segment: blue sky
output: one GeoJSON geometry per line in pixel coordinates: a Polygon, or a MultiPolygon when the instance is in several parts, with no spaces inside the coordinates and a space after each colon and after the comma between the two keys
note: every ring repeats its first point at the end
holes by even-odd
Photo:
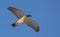
{"type": "Polygon", "coordinates": [[[0,37],[60,37],[60,0],[0,0],[0,37]],[[36,20],[38,24],[39,25],[41,30],[39,32],[35,32],[34,30],[27,26],[28,25],[22,24],[20,25],[15,28],[14,28],[10,25],[19,19],[14,15],[11,13],[13,12],[11,12],[7,9],[10,5],[11,6],[15,7],[19,9],[22,9],[25,14],[27,14],[32,15],[32,19],[36,20]]]}

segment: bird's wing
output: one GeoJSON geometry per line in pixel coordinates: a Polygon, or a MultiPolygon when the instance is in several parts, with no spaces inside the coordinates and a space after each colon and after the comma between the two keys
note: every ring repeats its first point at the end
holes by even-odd
{"type": "Polygon", "coordinates": [[[33,29],[37,32],[39,31],[39,27],[36,22],[37,21],[35,21],[31,19],[28,20],[27,19],[24,23],[31,27],[33,29]]]}
{"type": "Polygon", "coordinates": [[[25,15],[22,10],[12,7],[8,7],[8,11],[9,9],[12,13],[13,11],[13,15],[14,13],[19,19],[23,16],[25,15]]]}

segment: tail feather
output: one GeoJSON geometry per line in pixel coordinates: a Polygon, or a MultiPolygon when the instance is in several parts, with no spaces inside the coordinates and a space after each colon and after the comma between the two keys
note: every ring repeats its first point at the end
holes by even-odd
{"type": "Polygon", "coordinates": [[[27,17],[32,17],[32,15],[27,15],[27,17]]]}

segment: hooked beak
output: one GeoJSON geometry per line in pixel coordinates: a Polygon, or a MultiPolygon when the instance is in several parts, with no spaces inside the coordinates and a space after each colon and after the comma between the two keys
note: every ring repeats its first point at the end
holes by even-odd
{"type": "Polygon", "coordinates": [[[14,23],[11,25],[14,27],[17,25],[14,23]]]}

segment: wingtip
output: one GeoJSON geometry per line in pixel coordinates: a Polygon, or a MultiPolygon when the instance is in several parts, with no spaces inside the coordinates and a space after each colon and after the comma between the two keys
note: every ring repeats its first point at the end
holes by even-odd
{"type": "Polygon", "coordinates": [[[41,31],[40,30],[39,26],[34,30],[37,32],[41,31]]]}
{"type": "Polygon", "coordinates": [[[8,10],[10,10],[14,7],[8,7],[8,10]]]}

